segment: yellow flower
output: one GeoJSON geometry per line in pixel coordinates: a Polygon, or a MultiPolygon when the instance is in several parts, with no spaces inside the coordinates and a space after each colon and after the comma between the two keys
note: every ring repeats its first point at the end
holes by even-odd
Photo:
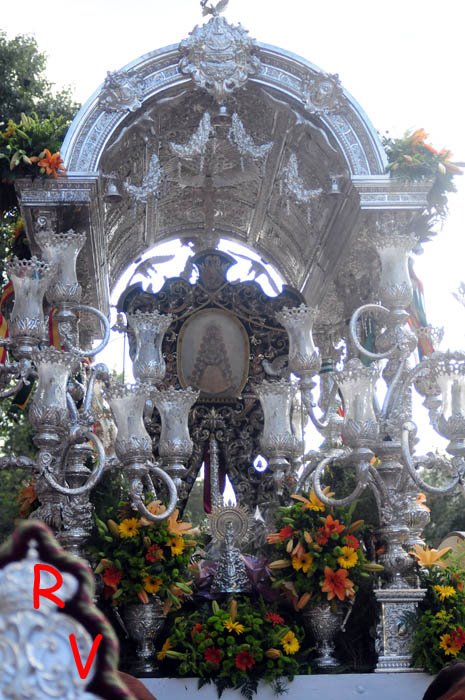
{"type": "Polygon", "coordinates": [[[436,585],[433,587],[441,601],[443,601],[448,598],[456,595],[456,591],[455,590],[452,586],[436,585]]]}
{"type": "Polygon", "coordinates": [[[428,547],[423,547],[417,543],[409,554],[415,557],[420,566],[427,568],[435,566],[443,567],[447,564],[443,561],[441,561],[442,557],[452,548],[446,547],[439,550],[435,549],[431,549],[428,547]]]}
{"type": "Polygon", "coordinates": [[[459,653],[459,649],[454,642],[450,634],[445,634],[440,637],[440,642],[439,647],[445,651],[445,655],[450,655],[454,657],[459,653]]]}
{"type": "Polygon", "coordinates": [[[300,645],[298,640],[293,631],[288,631],[283,637],[280,642],[284,650],[287,655],[292,655],[296,653],[300,649],[300,645]]]}
{"type": "Polygon", "coordinates": [[[236,621],[234,621],[230,618],[228,618],[224,623],[224,628],[228,630],[230,632],[234,632],[237,634],[242,634],[244,631],[244,625],[236,621]]]}
{"type": "Polygon", "coordinates": [[[145,591],[156,594],[161,587],[162,583],[162,579],[158,577],[146,576],[143,580],[143,584],[145,591]]]}
{"type": "Polygon", "coordinates": [[[160,660],[164,660],[168,651],[171,650],[172,646],[170,639],[171,638],[168,638],[163,645],[161,650],[157,653],[157,659],[160,660]]]}
{"type": "Polygon", "coordinates": [[[140,524],[139,519],[135,518],[131,518],[125,519],[118,525],[118,530],[121,537],[126,538],[131,538],[137,536],[139,530],[140,524]]]}
{"type": "Polygon", "coordinates": [[[375,455],[370,460],[369,464],[375,468],[377,468],[381,463],[381,459],[379,458],[375,455]]]}
{"type": "Polygon", "coordinates": [[[358,556],[356,552],[353,548],[344,545],[341,549],[342,554],[338,557],[337,561],[340,567],[347,569],[354,567],[358,561],[358,556]]]}
{"type": "Polygon", "coordinates": [[[442,621],[449,622],[450,620],[450,614],[445,611],[446,610],[442,610],[435,614],[435,618],[442,621]]]}
{"type": "MultiPolygon", "coordinates": [[[[297,494],[291,495],[291,499],[292,498],[303,503],[304,505],[304,510],[306,509],[317,512],[324,512],[326,507],[322,501],[318,498],[315,492],[313,486],[308,495],[308,499],[304,497],[297,494]]],[[[329,498],[335,495],[331,491],[330,493],[329,487],[325,487],[323,490],[323,494],[329,498]]]]}
{"type": "Polygon", "coordinates": [[[301,569],[303,573],[307,573],[311,567],[313,563],[313,556],[309,553],[303,553],[296,556],[292,557],[292,565],[295,570],[298,571],[301,569]]]}
{"type": "Polygon", "coordinates": [[[182,537],[177,537],[175,538],[174,538],[169,541],[169,545],[171,549],[171,553],[173,557],[177,555],[182,554],[185,548],[185,543],[182,537]]]}

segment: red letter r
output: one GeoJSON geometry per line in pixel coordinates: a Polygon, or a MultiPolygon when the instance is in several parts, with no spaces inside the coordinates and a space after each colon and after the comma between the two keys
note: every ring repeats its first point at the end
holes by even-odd
{"type": "Polygon", "coordinates": [[[60,589],[63,583],[63,578],[60,572],[53,566],[45,564],[34,564],[34,571],[33,594],[33,605],[34,609],[40,609],[40,604],[39,599],[41,596],[48,599],[59,607],[64,608],[65,604],[61,599],[54,595],[54,592],[60,589]],[[42,570],[54,575],[56,579],[56,583],[48,588],[40,588],[40,576],[42,570]]]}

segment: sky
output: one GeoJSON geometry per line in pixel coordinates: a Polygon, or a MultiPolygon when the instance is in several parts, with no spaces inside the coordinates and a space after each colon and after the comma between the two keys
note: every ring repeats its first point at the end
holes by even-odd
{"type": "MultiPolygon", "coordinates": [[[[465,101],[462,78],[465,46],[461,2],[446,0],[439,4],[430,0],[391,0],[387,3],[365,0],[334,0],[316,3],[312,0],[230,0],[225,16],[232,23],[240,22],[257,41],[281,47],[305,58],[326,72],[338,73],[344,87],[352,94],[379,132],[399,136],[407,130],[423,127],[430,136],[429,141],[438,149],[445,147],[451,150],[456,161],[465,161],[465,101]]],[[[107,71],[119,69],[143,54],[182,40],[202,19],[199,0],[41,0],[22,0],[20,12],[1,13],[0,26],[10,38],[19,33],[35,35],[40,48],[48,55],[48,77],[59,87],[71,85],[77,100],[85,102],[104,80],[107,71]]],[[[465,311],[451,295],[464,277],[463,258],[465,230],[465,179],[457,178],[458,193],[450,196],[450,215],[441,232],[417,260],[416,269],[425,286],[427,313],[431,324],[446,326],[446,346],[463,344],[465,311]]]]}

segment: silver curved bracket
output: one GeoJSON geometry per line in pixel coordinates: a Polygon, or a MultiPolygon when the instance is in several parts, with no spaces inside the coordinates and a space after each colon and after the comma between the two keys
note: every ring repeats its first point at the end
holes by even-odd
{"type": "Polygon", "coordinates": [[[325,505],[332,506],[346,506],[350,504],[359,497],[368,485],[369,467],[369,460],[358,460],[356,465],[357,477],[357,484],[353,492],[346,497],[339,499],[330,498],[324,494],[321,485],[321,480],[326,468],[336,461],[354,454],[350,449],[346,449],[334,450],[321,462],[315,470],[313,476],[313,487],[316,495],[325,505]]]}
{"type": "Polygon", "coordinates": [[[157,515],[150,512],[145,506],[143,497],[144,489],[141,479],[136,478],[131,481],[130,490],[131,498],[132,502],[143,517],[152,522],[160,522],[168,518],[174,512],[177,502],[178,496],[176,487],[174,482],[168,474],[160,468],[150,463],[146,466],[148,466],[149,471],[162,481],[165,485],[168,491],[168,504],[165,511],[157,515]]]}
{"type": "Polygon", "coordinates": [[[13,396],[19,392],[21,390],[25,383],[23,379],[21,377],[14,386],[2,392],[0,392],[0,400],[13,396]]]}
{"type": "MultiPolygon", "coordinates": [[[[100,479],[105,469],[105,452],[102,444],[96,435],[90,429],[86,429],[80,432],[80,435],[93,443],[97,451],[97,463],[86,482],[81,486],[73,488],[69,488],[61,485],[55,478],[50,470],[51,460],[44,460],[42,465],[41,474],[49,485],[58,492],[65,495],[81,495],[90,491],[97,483],[100,479]]],[[[67,450],[65,450],[65,457],[66,459],[67,450]]],[[[64,458],[61,465],[63,467],[64,458]]]]}
{"type": "Polygon", "coordinates": [[[19,468],[24,469],[29,469],[33,471],[37,470],[37,466],[36,462],[32,459],[28,457],[24,456],[9,455],[7,456],[0,457],[0,470],[5,469],[15,469],[19,468]]]}
{"type": "Polygon", "coordinates": [[[323,417],[319,419],[316,415],[314,409],[315,405],[313,401],[312,389],[317,385],[313,383],[309,386],[303,386],[301,381],[300,385],[302,400],[309,417],[316,428],[320,431],[326,429],[329,425],[329,420],[328,416],[330,413],[333,406],[333,402],[338,392],[338,386],[334,383],[330,390],[330,394],[328,398],[328,407],[323,417]]]}
{"type": "Polygon", "coordinates": [[[448,494],[455,490],[458,485],[462,483],[463,471],[465,465],[462,466],[462,471],[459,471],[446,486],[440,487],[436,487],[429,484],[420,477],[415,466],[410,450],[410,444],[411,436],[414,437],[417,431],[417,427],[411,420],[403,424],[401,440],[403,460],[409,475],[416,485],[422,490],[432,494],[448,494]]]}
{"type": "Polygon", "coordinates": [[[66,342],[67,350],[76,354],[81,357],[94,357],[104,349],[109,342],[110,334],[110,324],[108,318],[99,310],[91,306],[80,304],[72,305],[72,311],[84,311],[94,315],[100,320],[104,328],[104,336],[101,343],[94,349],[85,351],[78,348],[73,345],[68,335],[66,335],[66,342]]]}
{"type": "Polygon", "coordinates": [[[359,352],[370,359],[377,360],[388,358],[393,356],[397,348],[394,346],[384,353],[374,353],[363,347],[358,337],[357,326],[359,320],[362,314],[368,311],[382,311],[391,314],[390,310],[383,306],[371,303],[372,304],[367,304],[360,307],[355,311],[351,318],[349,328],[352,341],[359,352]]]}

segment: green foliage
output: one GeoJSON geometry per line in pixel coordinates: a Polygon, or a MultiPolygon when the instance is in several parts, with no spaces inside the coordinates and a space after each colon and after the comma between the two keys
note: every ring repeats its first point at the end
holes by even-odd
{"type": "Polygon", "coordinates": [[[419,606],[417,620],[412,622],[415,626],[412,651],[413,664],[435,674],[451,660],[465,661],[465,570],[463,564],[465,554],[463,550],[454,555],[449,555],[445,562],[445,566],[437,565],[421,570],[422,585],[427,589],[426,597],[419,606]]]}
{"type": "Polygon", "coordinates": [[[19,35],[12,39],[8,39],[5,32],[0,31],[0,122],[6,123],[8,119],[19,121],[21,114],[35,112],[40,119],[47,118],[52,114],[61,115],[67,120],[71,120],[78,109],[79,105],[74,102],[69,88],[54,92],[52,84],[47,79],[45,75],[46,65],[46,55],[40,51],[34,37],[25,35],[19,35]]]}
{"type": "Polygon", "coordinates": [[[167,639],[157,657],[170,674],[171,665],[176,664],[176,674],[182,676],[195,676],[199,678],[199,688],[207,682],[215,682],[219,698],[226,688],[238,689],[249,700],[257,690],[258,681],[263,680],[273,686],[276,693],[285,692],[284,679],[291,680],[298,673],[308,673],[308,666],[301,648],[303,633],[301,628],[288,622],[261,599],[253,600],[245,596],[238,601],[234,600],[220,605],[215,601],[175,619],[167,639]]]}

